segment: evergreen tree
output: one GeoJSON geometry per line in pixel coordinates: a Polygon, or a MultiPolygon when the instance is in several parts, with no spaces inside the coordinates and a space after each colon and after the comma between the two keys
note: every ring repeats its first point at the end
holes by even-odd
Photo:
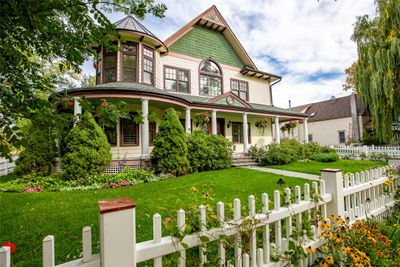
{"type": "Polygon", "coordinates": [[[87,112],[83,115],[82,115],[78,124],[70,130],[64,141],[65,146],[64,150],[64,154],[62,157],[62,167],[65,179],[83,179],[88,177],[91,175],[101,174],[109,165],[111,161],[110,145],[104,132],[96,122],[90,113],[87,112]]]}
{"type": "Polygon", "coordinates": [[[152,152],[152,162],[157,172],[162,173],[169,173],[178,176],[183,175],[189,172],[190,166],[188,158],[187,137],[184,130],[174,109],[169,107],[166,112],[162,121],[159,126],[159,130],[154,140],[154,148],[152,152]]]}
{"type": "Polygon", "coordinates": [[[366,15],[358,18],[352,38],[357,44],[358,52],[358,59],[353,71],[355,88],[361,95],[364,101],[371,113],[373,121],[373,125],[377,138],[382,142],[389,142],[392,135],[392,123],[397,120],[400,112],[400,0],[376,0],[377,10],[377,16],[371,19],[366,15]]]}

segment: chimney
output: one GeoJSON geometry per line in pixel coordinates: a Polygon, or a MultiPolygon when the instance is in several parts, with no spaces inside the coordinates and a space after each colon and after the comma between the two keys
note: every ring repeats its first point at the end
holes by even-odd
{"type": "Polygon", "coordinates": [[[289,110],[291,110],[291,100],[288,100],[289,106],[289,110]]]}

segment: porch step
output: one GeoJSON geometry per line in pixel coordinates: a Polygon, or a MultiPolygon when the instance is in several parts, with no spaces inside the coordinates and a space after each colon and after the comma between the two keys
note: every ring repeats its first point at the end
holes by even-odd
{"type": "Polygon", "coordinates": [[[256,166],[259,166],[258,162],[254,159],[252,159],[250,155],[246,153],[237,153],[233,155],[233,161],[232,165],[235,167],[256,166]]]}

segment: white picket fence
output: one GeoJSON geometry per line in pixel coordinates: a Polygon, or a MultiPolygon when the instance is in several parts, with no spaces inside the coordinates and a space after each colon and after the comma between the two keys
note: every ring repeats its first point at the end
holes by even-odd
{"type": "Polygon", "coordinates": [[[12,158],[12,162],[9,162],[8,159],[4,158],[0,158],[0,176],[6,175],[11,172],[12,172],[15,167],[15,162],[18,157],[19,156],[13,156],[12,158]]]}
{"type": "MultiPolygon", "coordinates": [[[[100,211],[100,254],[92,255],[91,227],[83,228],[82,246],[83,257],[77,260],[58,265],[58,267],[73,267],[77,266],[88,267],[132,267],[141,262],[151,260],[155,267],[162,267],[162,257],[175,253],[179,253],[177,266],[182,267],[186,266],[186,249],[199,247],[200,267],[207,259],[204,253],[205,245],[201,240],[201,236],[206,236],[210,242],[214,241],[218,242],[218,256],[220,260],[220,266],[252,267],[282,266],[284,262],[271,262],[272,245],[280,251],[284,251],[288,249],[290,237],[295,228],[301,229],[305,216],[310,216],[310,212],[314,209],[320,209],[321,218],[327,219],[327,215],[339,215],[348,219],[350,223],[354,223],[356,219],[364,219],[370,216],[380,219],[385,218],[390,212],[390,208],[394,206],[396,201],[394,197],[396,190],[400,185],[400,176],[392,177],[393,184],[388,186],[383,184],[390,179],[386,171],[400,165],[393,165],[343,176],[340,170],[325,169],[321,171],[321,182],[304,185],[302,198],[301,186],[296,186],[293,193],[289,188],[285,189],[285,205],[281,205],[281,196],[278,190],[274,191],[273,202],[273,208],[269,206],[270,201],[269,197],[265,192],[261,197],[262,210],[256,213],[256,196],[249,196],[247,204],[248,212],[241,214],[241,202],[238,198],[233,200],[233,219],[227,221],[224,202],[218,202],[216,209],[220,227],[206,230],[206,206],[198,207],[201,232],[185,236],[181,242],[177,238],[169,236],[162,236],[162,217],[158,214],[153,215],[153,239],[136,244],[136,207],[130,198],[123,198],[104,201],[99,201],[100,211]],[[250,249],[245,253],[240,245],[241,233],[238,227],[247,220],[252,220],[257,223],[250,230],[250,249]],[[227,262],[227,252],[219,238],[223,235],[234,237],[234,257],[233,262],[227,262]],[[256,228],[263,229],[262,247],[257,247],[256,236],[256,228]],[[274,241],[270,237],[270,230],[274,231],[274,241]],[[291,225],[294,218],[297,225],[291,225]],[[295,203],[290,203],[293,198],[295,203]],[[384,188],[389,189],[386,193],[384,188]]],[[[43,267],[55,267],[54,236],[46,236],[43,241],[43,267]]],[[[314,238],[304,240],[301,244],[304,249],[309,246],[317,248],[324,244],[324,240],[319,239],[320,231],[318,227],[313,226],[314,238]]],[[[10,267],[10,253],[8,247],[1,247],[0,252],[0,267],[10,267]]],[[[181,209],[177,213],[177,226],[182,230],[185,226],[185,211],[181,209]]],[[[310,253],[300,266],[310,266],[318,255],[310,253]]]]}
{"type": "Polygon", "coordinates": [[[350,155],[359,156],[363,153],[367,156],[372,153],[379,154],[384,154],[390,157],[396,157],[400,158],[400,146],[375,146],[371,145],[373,146],[340,146],[334,147],[338,155],[350,155]]]}

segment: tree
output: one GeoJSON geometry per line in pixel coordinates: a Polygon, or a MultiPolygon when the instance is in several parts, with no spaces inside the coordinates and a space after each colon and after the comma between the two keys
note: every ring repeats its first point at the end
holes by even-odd
{"type": "Polygon", "coordinates": [[[65,143],[64,154],[62,157],[62,165],[64,177],[67,179],[80,179],[99,174],[105,170],[109,166],[111,159],[110,145],[104,132],[96,122],[90,113],[86,112],[80,119],[79,123],[74,127],[73,127],[65,138],[65,143]]]}
{"type": "Polygon", "coordinates": [[[83,75],[83,77],[82,77],[80,86],[83,88],[91,87],[96,85],[96,80],[95,76],[91,75],[85,75],[87,74],[83,75]]]}
{"type": "Polygon", "coordinates": [[[371,112],[374,130],[379,141],[384,142],[389,142],[392,135],[392,123],[397,119],[400,112],[400,1],[396,0],[376,0],[377,10],[377,17],[370,18],[366,15],[358,17],[352,38],[356,42],[358,51],[358,59],[353,73],[354,77],[355,90],[360,93],[364,102],[371,112]]]}
{"type": "Polygon", "coordinates": [[[40,1],[22,0],[0,1],[0,141],[0,156],[10,156],[11,145],[20,146],[21,137],[15,124],[20,118],[33,119],[35,114],[42,114],[46,117],[57,116],[53,105],[47,101],[48,96],[56,91],[56,85],[59,77],[54,71],[53,61],[57,63],[55,68],[62,72],[72,71],[80,73],[80,67],[84,61],[95,54],[91,46],[95,44],[109,46],[108,41],[112,38],[118,38],[113,25],[105,16],[105,12],[122,12],[126,14],[133,14],[140,18],[144,17],[148,12],[161,18],[166,10],[165,4],[153,4],[153,0],[108,0],[104,1],[90,0],[44,0],[40,1]]]}
{"type": "Polygon", "coordinates": [[[159,130],[153,142],[154,144],[154,148],[152,152],[152,161],[157,172],[162,173],[170,173],[177,176],[183,175],[189,172],[190,166],[188,156],[187,137],[182,125],[179,120],[178,116],[173,108],[168,108],[159,127],[159,130]]]}

